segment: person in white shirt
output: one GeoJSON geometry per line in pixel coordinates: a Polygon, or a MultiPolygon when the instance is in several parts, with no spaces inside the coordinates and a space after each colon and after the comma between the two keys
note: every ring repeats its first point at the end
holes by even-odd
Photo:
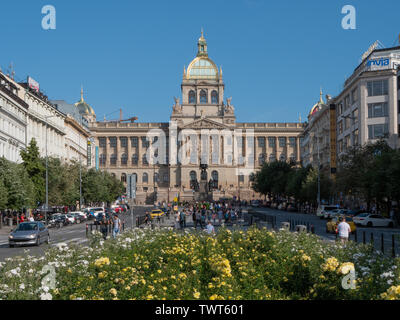
{"type": "Polygon", "coordinates": [[[345,218],[344,217],[340,217],[339,220],[340,222],[337,227],[337,232],[342,243],[346,243],[348,241],[350,232],[351,232],[351,228],[349,224],[347,223],[345,218]]]}
{"type": "Polygon", "coordinates": [[[207,227],[206,228],[206,232],[209,234],[215,234],[215,231],[214,226],[213,226],[211,221],[208,221],[207,227]]]}

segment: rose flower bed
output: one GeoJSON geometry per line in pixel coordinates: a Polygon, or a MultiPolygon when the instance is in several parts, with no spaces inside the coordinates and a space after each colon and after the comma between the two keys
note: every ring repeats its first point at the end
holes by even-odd
{"type": "Polygon", "coordinates": [[[350,243],[344,247],[339,244],[325,242],[316,236],[304,233],[270,232],[265,229],[250,229],[246,231],[220,229],[215,237],[200,233],[177,233],[171,230],[136,230],[126,232],[114,240],[103,241],[100,234],[93,234],[90,247],[60,245],[49,249],[43,257],[10,258],[0,265],[0,299],[148,299],[165,300],[182,299],[186,300],[281,299],[400,299],[400,288],[399,259],[392,259],[375,251],[369,246],[350,243]],[[344,289],[342,283],[348,272],[355,269],[355,289],[344,289]]]}

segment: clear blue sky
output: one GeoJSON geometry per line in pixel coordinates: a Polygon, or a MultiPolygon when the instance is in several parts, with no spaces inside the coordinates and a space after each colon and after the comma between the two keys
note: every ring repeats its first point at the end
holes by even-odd
{"type": "MultiPolygon", "coordinates": [[[[2,1],[0,25],[0,65],[3,71],[13,62],[17,80],[30,75],[39,82],[42,90],[52,99],[63,99],[72,104],[80,99],[80,85],[84,85],[85,99],[94,108],[98,118],[122,108],[125,117],[138,116],[141,122],[165,122],[169,120],[174,96],[179,96],[183,68],[195,57],[197,40],[203,26],[208,44],[209,55],[223,70],[227,97],[232,96],[238,122],[274,122],[297,121],[300,113],[304,120],[311,106],[318,101],[320,85],[325,94],[338,95],[346,76],[350,75],[359,62],[361,55],[375,40],[379,40],[387,47],[395,46],[400,30],[400,0],[374,2],[366,1],[310,0],[304,1],[221,0],[143,1],[121,0],[108,1],[70,0],[23,0],[19,1],[2,1]],[[357,13],[357,30],[343,30],[341,8],[348,3],[356,7],[357,13]],[[56,30],[41,29],[42,7],[48,4],[55,6],[57,22],[56,30]]],[[[117,112],[107,118],[118,118],[117,112]]]]}

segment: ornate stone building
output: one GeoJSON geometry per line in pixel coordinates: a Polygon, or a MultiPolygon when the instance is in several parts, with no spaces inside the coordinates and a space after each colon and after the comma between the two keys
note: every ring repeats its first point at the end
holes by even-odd
{"type": "Polygon", "coordinates": [[[118,121],[95,121],[95,115],[90,107],[84,110],[90,120],[89,127],[98,148],[98,168],[107,170],[125,183],[128,174],[135,174],[137,178],[136,202],[141,203],[157,201],[170,201],[176,197],[185,200],[193,200],[192,181],[200,179],[200,163],[208,163],[208,178],[214,182],[213,199],[237,197],[250,200],[259,196],[251,190],[250,174],[258,169],[266,161],[293,159],[300,163],[300,148],[299,137],[303,130],[304,123],[242,123],[236,121],[235,110],[230,97],[224,102],[224,84],[222,71],[208,56],[207,42],[202,33],[198,41],[198,54],[184,71],[181,87],[182,98],[175,98],[170,121],[163,123],[142,123],[118,121]]]}

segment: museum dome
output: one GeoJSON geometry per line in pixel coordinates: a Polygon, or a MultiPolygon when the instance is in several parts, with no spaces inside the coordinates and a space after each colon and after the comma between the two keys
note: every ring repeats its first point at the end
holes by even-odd
{"type": "Polygon", "coordinates": [[[94,116],[95,114],[95,113],[92,107],[84,101],[83,96],[83,88],[81,88],[81,99],[79,102],[75,103],[75,106],[78,110],[80,114],[85,115],[89,115],[94,116]]]}
{"type": "Polygon", "coordinates": [[[187,73],[186,79],[210,79],[217,80],[219,76],[218,69],[215,63],[208,57],[207,43],[202,30],[201,36],[198,40],[198,52],[196,58],[189,64],[186,75],[187,73]]]}

